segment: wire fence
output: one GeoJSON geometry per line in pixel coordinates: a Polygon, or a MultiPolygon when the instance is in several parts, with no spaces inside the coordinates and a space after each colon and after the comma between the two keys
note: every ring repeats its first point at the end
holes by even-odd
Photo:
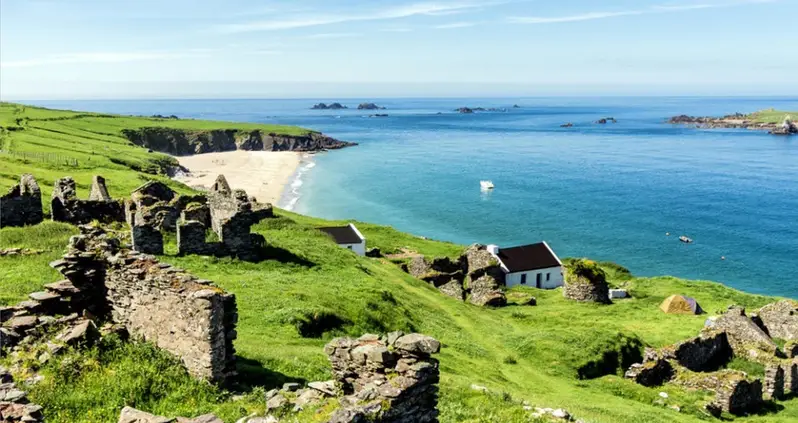
{"type": "Polygon", "coordinates": [[[79,162],[77,159],[64,155],[53,153],[31,152],[4,151],[0,150],[0,154],[4,154],[19,159],[26,161],[63,165],[71,167],[79,167],[79,162]]]}

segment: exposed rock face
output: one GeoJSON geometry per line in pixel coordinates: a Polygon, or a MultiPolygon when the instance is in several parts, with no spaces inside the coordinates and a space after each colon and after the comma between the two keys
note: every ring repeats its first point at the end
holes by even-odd
{"type": "Polygon", "coordinates": [[[583,302],[594,302],[604,304],[610,304],[612,303],[609,297],[609,286],[606,281],[606,277],[601,269],[593,262],[588,260],[581,259],[576,261],[571,265],[566,267],[563,292],[564,297],[573,300],[583,302]]]}
{"type": "Polygon", "coordinates": [[[0,197],[0,228],[5,227],[14,227],[39,224],[43,221],[43,216],[41,196],[41,191],[38,184],[33,176],[29,174],[26,174],[21,177],[20,183],[11,188],[8,193],[0,197]]]}
{"type": "Polygon", "coordinates": [[[766,305],[758,311],[758,316],[764,326],[771,337],[778,338],[790,341],[798,341],[798,302],[791,300],[785,300],[766,305]]]}
{"type": "Polygon", "coordinates": [[[312,110],[338,110],[345,109],[349,108],[345,106],[340,103],[336,102],[330,104],[329,105],[324,103],[319,103],[311,107],[312,110]]]}
{"type": "Polygon", "coordinates": [[[18,389],[11,374],[7,369],[0,367],[0,422],[9,423],[17,422],[36,423],[43,422],[42,407],[30,403],[25,392],[18,389]]]}
{"type": "Polygon", "coordinates": [[[272,133],[267,134],[259,130],[249,131],[242,131],[233,129],[225,130],[196,131],[190,132],[178,129],[152,127],[135,130],[126,130],[122,132],[132,143],[152,150],[179,156],[216,152],[241,150],[254,151],[314,151],[336,149],[357,145],[353,143],[340,141],[316,132],[309,132],[303,135],[284,135],[272,133]]]}
{"type": "Polygon", "coordinates": [[[740,357],[748,357],[755,356],[759,350],[772,357],[777,354],[778,348],[771,338],[745,314],[745,309],[741,307],[731,306],[728,311],[719,318],[715,320],[709,330],[715,330],[724,331],[727,333],[729,342],[735,354],[740,357]]]}
{"type": "Polygon", "coordinates": [[[438,361],[430,356],[440,351],[440,343],[435,339],[419,334],[404,335],[395,333],[383,338],[373,335],[365,335],[358,339],[338,338],[329,343],[324,349],[332,365],[334,375],[346,396],[340,400],[341,408],[334,413],[329,422],[410,422],[429,423],[438,421],[437,401],[439,374],[438,361]]]}
{"type": "MultiPolygon", "coordinates": [[[[117,239],[109,237],[101,228],[81,227],[82,235],[71,237],[67,254],[62,259],[51,264],[69,280],[47,287],[52,291],[71,296],[70,305],[76,313],[86,309],[95,316],[109,316],[114,322],[123,326],[133,337],[147,340],[180,358],[190,373],[196,377],[220,383],[235,373],[235,353],[233,342],[236,337],[237,309],[234,295],[225,293],[209,281],[201,280],[181,270],[160,262],[153,257],[123,249],[117,239]]],[[[80,327],[64,335],[64,340],[92,332],[90,326],[84,331],[80,327]]]]}
{"type": "Polygon", "coordinates": [[[384,110],[385,108],[386,107],[381,107],[377,105],[374,103],[362,103],[356,108],[359,110],[384,110]]]}
{"type": "Polygon", "coordinates": [[[99,176],[94,176],[89,200],[81,200],[77,198],[75,181],[70,177],[61,178],[55,182],[51,200],[52,220],[79,225],[88,223],[95,220],[105,223],[125,221],[123,202],[111,200],[105,184],[105,179],[99,176]]]}

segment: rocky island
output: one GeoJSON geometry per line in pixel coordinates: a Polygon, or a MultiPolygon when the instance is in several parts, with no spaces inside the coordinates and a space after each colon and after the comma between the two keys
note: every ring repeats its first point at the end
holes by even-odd
{"type": "Polygon", "coordinates": [[[357,109],[360,110],[384,110],[387,108],[379,106],[374,103],[362,103],[358,105],[357,109]]]}
{"type": "Polygon", "coordinates": [[[319,103],[311,107],[312,110],[337,110],[348,109],[348,107],[341,104],[342,103],[334,102],[336,103],[327,104],[323,103],[319,103]]]}
{"type": "Polygon", "coordinates": [[[453,111],[463,114],[471,114],[477,112],[507,112],[507,108],[493,108],[473,107],[475,108],[467,107],[461,107],[453,111]]]}
{"type": "Polygon", "coordinates": [[[778,111],[772,109],[749,114],[736,113],[720,117],[697,117],[685,115],[676,116],[669,119],[667,123],[693,126],[697,128],[710,129],[722,128],[733,129],[746,129],[767,131],[771,134],[778,135],[791,135],[798,134],[798,124],[792,121],[791,115],[797,114],[794,113],[778,111]]]}

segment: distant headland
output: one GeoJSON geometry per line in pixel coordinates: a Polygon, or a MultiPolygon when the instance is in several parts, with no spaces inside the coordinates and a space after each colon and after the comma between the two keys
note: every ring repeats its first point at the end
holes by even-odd
{"type": "Polygon", "coordinates": [[[792,120],[791,116],[798,116],[798,112],[779,111],[774,109],[769,109],[749,114],[737,113],[720,117],[697,117],[685,115],[676,116],[669,119],[667,123],[689,125],[699,128],[708,128],[710,129],[721,128],[765,130],[774,135],[791,135],[798,134],[798,125],[792,120]]]}

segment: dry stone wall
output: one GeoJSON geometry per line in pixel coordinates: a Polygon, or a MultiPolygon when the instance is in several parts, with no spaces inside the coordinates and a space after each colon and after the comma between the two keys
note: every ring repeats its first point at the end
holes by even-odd
{"type": "Polygon", "coordinates": [[[798,302],[791,300],[785,300],[770,304],[768,304],[758,311],[758,317],[770,336],[774,338],[778,338],[789,341],[798,341],[798,302]]]}
{"type": "Polygon", "coordinates": [[[51,204],[52,220],[74,224],[85,224],[95,220],[105,223],[124,221],[124,206],[122,202],[111,199],[106,186],[105,179],[100,176],[94,176],[89,200],[81,200],[77,198],[75,181],[70,177],[61,178],[55,182],[54,188],[51,198],[51,204]]]}
{"type": "Polygon", "coordinates": [[[77,312],[88,310],[93,315],[110,317],[112,321],[125,327],[131,336],[149,341],[179,357],[192,375],[220,384],[235,374],[235,353],[233,342],[236,337],[237,310],[235,296],[226,293],[207,280],[201,280],[182,270],[160,262],[154,257],[123,248],[118,240],[99,228],[81,226],[81,235],[71,237],[67,253],[63,258],[50,264],[65,276],[68,280],[47,286],[51,292],[59,292],[62,298],[68,297],[71,310],[77,312]]]}
{"type": "Polygon", "coordinates": [[[34,225],[42,222],[44,217],[42,209],[41,192],[40,188],[34,177],[30,174],[26,174],[21,177],[20,183],[11,188],[8,193],[0,197],[0,228],[5,227],[16,227],[30,225],[34,225]]]}
{"type": "Polygon", "coordinates": [[[42,407],[31,403],[27,398],[27,393],[19,389],[15,383],[11,373],[6,369],[0,366],[0,422],[11,423],[18,422],[35,423],[44,421],[42,413],[42,407]]]}
{"type": "Polygon", "coordinates": [[[430,337],[419,334],[405,335],[398,331],[381,338],[375,335],[365,335],[357,339],[347,338],[337,338],[324,347],[332,365],[334,377],[346,395],[340,401],[342,407],[333,414],[328,423],[344,423],[369,421],[387,423],[411,422],[428,423],[438,422],[437,402],[438,398],[439,362],[430,356],[440,351],[440,342],[430,337]]]}

